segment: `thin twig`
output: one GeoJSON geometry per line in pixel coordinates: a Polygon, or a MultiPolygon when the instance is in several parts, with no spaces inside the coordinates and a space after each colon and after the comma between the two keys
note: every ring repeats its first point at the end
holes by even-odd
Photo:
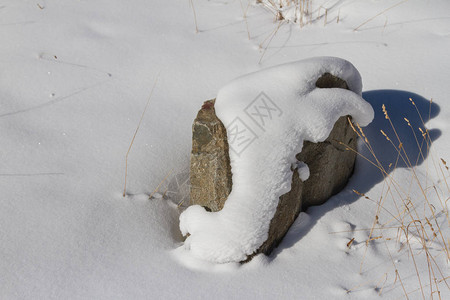
{"type": "Polygon", "coordinates": [[[260,64],[267,50],[267,49],[275,35],[276,35],[279,29],[284,22],[285,21],[279,21],[279,23],[276,29],[269,40],[264,50],[262,55],[261,56],[259,61],[258,64],[260,64]]]}
{"type": "Polygon", "coordinates": [[[377,17],[390,10],[410,0],[404,0],[386,9],[369,19],[364,22],[355,28],[354,31],[356,31],[361,27],[368,23],[377,17]]]}
{"type": "MultiPolygon", "coordinates": [[[[154,190],[149,196],[149,199],[151,199],[155,193],[159,191],[159,189],[161,186],[167,179],[171,174],[173,172],[174,168],[172,168],[167,174],[164,178],[154,190]]],[[[167,191],[163,194],[163,196],[165,195],[167,191]]]]}
{"type": "Polygon", "coordinates": [[[245,11],[242,3],[242,0],[238,0],[240,1],[241,8],[243,13],[243,17],[245,21],[246,25],[246,27],[249,41],[251,39],[249,29],[247,18],[247,12],[250,4],[249,2],[247,8],[245,11]]]}
{"type": "Polygon", "coordinates": [[[128,161],[128,157],[133,144],[136,136],[140,127],[142,121],[148,106],[153,93],[154,89],[159,78],[159,74],[161,73],[158,73],[157,77],[154,83],[150,94],[144,109],[143,111],[137,127],[134,134],[125,157],[126,158],[125,173],[125,181],[124,186],[123,197],[127,196],[126,195],[127,175],[128,161]]]}
{"type": "Polygon", "coordinates": [[[194,5],[193,0],[190,0],[190,2],[193,12],[194,19],[196,31],[197,34],[199,32],[197,22],[196,13],[194,5]]]}

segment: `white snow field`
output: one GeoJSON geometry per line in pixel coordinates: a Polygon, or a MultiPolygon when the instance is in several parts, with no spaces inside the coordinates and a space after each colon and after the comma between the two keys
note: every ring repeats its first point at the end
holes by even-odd
{"type": "MultiPolygon", "coordinates": [[[[450,2],[446,0],[341,0],[313,0],[308,25],[276,20],[268,8],[241,0],[152,0],[119,1],[115,0],[2,0],[0,4],[0,248],[0,299],[380,299],[449,299],[449,184],[450,114],[450,2]],[[214,263],[197,258],[184,249],[179,218],[186,204],[176,205],[184,188],[191,146],[191,125],[204,100],[215,98],[227,83],[240,76],[285,63],[321,56],[339,57],[352,63],[362,76],[362,97],[374,108],[374,119],[363,131],[355,173],[346,188],[323,205],[303,211],[279,247],[268,257],[259,254],[250,263],[214,263]],[[126,197],[122,197],[125,172],[125,156],[156,79],[156,86],[129,155],[126,197]],[[198,29],[196,34],[193,9],[190,2],[194,5],[198,29]],[[382,110],[383,103],[387,110],[388,120],[382,110]]],[[[287,82],[279,87],[279,93],[286,91],[287,82]]]]}

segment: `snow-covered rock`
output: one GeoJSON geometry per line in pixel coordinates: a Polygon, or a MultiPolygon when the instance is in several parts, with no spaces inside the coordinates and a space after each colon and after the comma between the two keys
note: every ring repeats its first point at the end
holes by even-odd
{"type": "MultiPolygon", "coordinates": [[[[272,251],[282,240],[302,209],[305,209],[313,205],[320,205],[344,188],[353,172],[356,157],[356,153],[352,151],[345,151],[347,147],[356,149],[357,135],[348,122],[347,117],[341,117],[335,124],[333,129],[325,141],[317,143],[305,142],[301,153],[295,155],[298,161],[290,166],[293,172],[291,188],[289,192],[281,196],[275,214],[270,222],[268,238],[258,249],[254,254],[263,253],[269,255],[272,251]],[[340,142],[346,143],[344,147],[340,142]]],[[[215,100],[210,100],[205,102],[194,121],[192,128],[192,149],[190,161],[190,204],[203,206],[207,211],[217,212],[222,209],[232,189],[232,177],[226,128],[215,114],[214,104],[215,100]]],[[[348,89],[347,84],[343,80],[326,73],[316,81],[316,86],[322,88],[343,88],[348,89]]]]}
{"type": "Polygon", "coordinates": [[[219,91],[215,106],[217,115],[227,129],[233,178],[233,188],[222,210],[217,212],[208,212],[199,205],[191,206],[180,215],[180,228],[184,236],[189,234],[184,245],[194,256],[218,263],[243,261],[254,252],[267,240],[270,223],[276,211],[280,196],[290,191],[292,178],[291,165],[297,162],[296,154],[301,152],[303,141],[320,142],[328,137],[336,121],[342,116],[351,115],[354,121],[365,127],[374,117],[373,107],[361,98],[362,87],[360,74],[352,64],[342,59],[331,57],[320,57],[277,66],[244,76],[234,80],[219,91]],[[345,81],[350,90],[336,88],[330,89],[316,88],[316,81],[326,72],[345,81]]]}

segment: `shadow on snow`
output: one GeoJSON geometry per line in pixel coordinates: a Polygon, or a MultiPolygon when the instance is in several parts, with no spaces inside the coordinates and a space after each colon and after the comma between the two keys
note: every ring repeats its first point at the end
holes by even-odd
{"type": "MultiPolygon", "coordinates": [[[[423,142],[422,135],[419,128],[425,131],[425,123],[439,114],[440,109],[438,105],[415,93],[398,90],[374,90],[363,93],[363,98],[371,104],[375,112],[375,117],[371,124],[363,129],[379,161],[387,172],[393,172],[393,167],[388,171],[390,163],[397,168],[406,168],[408,164],[398,157],[398,152],[386,138],[381,134],[380,130],[384,131],[398,148],[399,142],[389,122],[385,117],[381,106],[385,105],[390,118],[409,158],[412,166],[420,165],[428,155],[427,144],[423,142]],[[420,149],[411,129],[403,118],[408,119],[419,142],[420,149]],[[414,101],[416,107],[411,103],[410,98],[414,101]]],[[[383,179],[382,172],[362,157],[358,156],[356,162],[354,175],[350,179],[346,187],[339,193],[331,198],[323,205],[310,208],[306,211],[310,217],[308,221],[297,220],[279,245],[270,256],[271,261],[285,249],[290,248],[311,230],[318,220],[329,211],[344,205],[348,205],[361,198],[352,191],[354,189],[361,193],[366,193],[383,179]]],[[[362,155],[374,161],[373,157],[369,150],[359,140],[358,150],[362,155]]],[[[435,141],[442,134],[439,129],[428,130],[431,140],[435,141]]]]}

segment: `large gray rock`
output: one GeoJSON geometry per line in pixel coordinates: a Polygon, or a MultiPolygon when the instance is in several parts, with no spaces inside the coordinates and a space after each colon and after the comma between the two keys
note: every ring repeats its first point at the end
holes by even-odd
{"type": "MultiPolygon", "coordinates": [[[[328,138],[323,142],[317,143],[305,142],[301,152],[295,157],[309,166],[310,176],[304,183],[300,178],[296,168],[293,172],[291,191],[281,196],[275,214],[270,223],[268,238],[253,255],[249,256],[247,261],[255,254],[262,253],[269,254],[280,242],[300,212],[310,206],[322,204],[333,195],[339,192],[346,184],[353,171],[356,155],[353,151],[348,151],[338,142],[342,142],[355,150],[357,137],[348,122],[346,117],[341,117],[335,124],[328,138]]],[[[226,129],[215,113],[213,99],[204,103],[193,124],[193,141],[190,174],[191,189],[190,194],[191,200],[190,204],[198,204],[210,211],[217,211],[221,210],[232,188],[232,179],[226,129]]],[[[348,89],[346,82],[328,73],[326,73],[315,82],[318,88],[341,88],[348,89]]]]}

